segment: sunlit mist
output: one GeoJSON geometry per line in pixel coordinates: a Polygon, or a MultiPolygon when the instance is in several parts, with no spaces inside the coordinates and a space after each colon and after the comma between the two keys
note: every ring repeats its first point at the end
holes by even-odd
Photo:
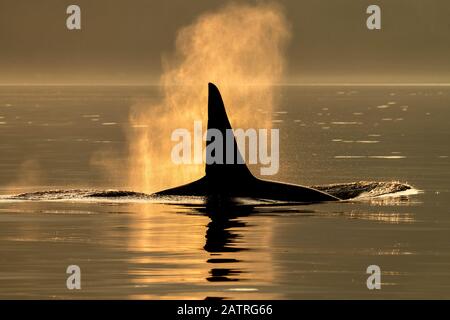
{"type": "Polygon", "coordinates": [[[133,189],[148,192],[183,183],[199,177],[203,174],[204,168],[202,164],[179,165],[173,164],[170,157],[173,144],[171,137],[172,131],[178,128],[186,128],[192,132],[194,121],[201,120],[206,127],[207,95],[207,83],[212,82],[219,86],[232,124],[236,128],[270,128],[270,115],[276,101],[274,84],[280,81],[285,64],[284,51],[289,35],[289,27],[281,8],[273,4],[261,4],[255,5],[233,4],[216,11],[203,14],[191,24],[179,30],[176,36],[175,52],[171,55],[163,58],[164,71],[160,80],[162,98],[158,103],[134,105],[130,115],[131,127],[127,134],[129,142],[129,184],[133,189]]]}

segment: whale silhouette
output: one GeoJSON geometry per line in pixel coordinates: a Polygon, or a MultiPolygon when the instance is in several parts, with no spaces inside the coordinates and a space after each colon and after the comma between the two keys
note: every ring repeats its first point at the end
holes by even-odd
{"type": "MultiPolygon", "coordinates": [[[[278,182],[259,179],[251,173],[244,161],[233,161],[233,163],[208,163],[208,160],[205,166],[205,176],[193,182],[183,185],[158,192],[153,195],[160,196],[206,196],[209,200],[214,199],[218,201],[235,198],[251,198],[268,200],[287,201],[311,203],[330,201],[338,201],[342,199],[316,189],[299,185],[278,182]]],[[[207,130],[214,129],[221,131],[223,137],[225,137],[227,129],[232,129],[225,108],[221,95],[217,87],[213,83],[208,83],[208,121],[207,130]]],[[[237,147],[236,139],[233,135],[234,151],[234,159],[242,158],[237,147]]],[[[226,159],[227,148],[223,142],[222,157],[226,159]]]]}

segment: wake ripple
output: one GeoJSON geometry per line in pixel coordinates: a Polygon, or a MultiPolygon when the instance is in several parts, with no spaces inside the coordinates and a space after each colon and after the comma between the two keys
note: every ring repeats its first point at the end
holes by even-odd
{"type": "Polygon", "coordinates": [[[60,190],[37,191],[35,192],[23,193],[15,195],[3,197],[3,199],[16,200],[46,201],[67,200],[93,200],[97,199],[124,200],[149,200],[155,198],[148,194],[130,191],[112,190],[102,190],[80,189],[72,189],[66,190],[62,189],[60,190]]]}
{"type": "MultiPolygon", "coordinates": [[[[1,196],[1,200],[26,201],[75,201],[79,200],[84,201],[120,201],[135,202],[142,201],[159,202],[168,198],[149,194],[131,191],[113,190],[76,189],[60,190],[53,190],[22,193],[15,195],[1,196]]],[[[359,181],[361,182],[341,183],[311,186],[313,188],[328,193],[344,200],[374,198],[382,196],[403,196],[405,191],[410,191],[410,194],[416,194],[417,190],[410,185],[398,182],[387,182],[359,181]]],[[[185,201],[185,197],[174,197],[180,201],[185,201]]]]}
{"type": "Polygon", "coordinates": [[[419,192],[410,185],[394,181],[390,182],[358,181],[360,182],[343,183],[312,186],[312,188],[325,192],[344,200],[360,198],[371,198],[389,195],[395,196],[396,194],[403,195],[405,191],[411,191],[410,194],[415,194],[419,192]]]}

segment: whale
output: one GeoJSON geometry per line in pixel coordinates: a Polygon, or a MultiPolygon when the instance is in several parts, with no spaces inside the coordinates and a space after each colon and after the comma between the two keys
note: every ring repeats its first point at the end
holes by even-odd
{"type": "MultiPolygon", "coordinates": [[[[195,181],[179,186],[171,188],[154,193],[155,196],[199,196],[206,197],[210,201],[225,201],[237,198],[248,198],[262,200],[266,200],[283,201],[305,203],[313,203],[335,201],[340,201],[341,199],[325,192],[313,188],[300,185],[267,180],[265,180],[255,177],[251,172],[244,161],[237,161],[238,158],[243,159],[236,144],[236,137],[233,136],[234,149],[236,152],[232,155],[236,161],[219,161],[205,164],[205,175],[201,178],[195,181]]],[[[228,118],[223,100],[218,87],[212,83],[208,83],[208,113],[207,132],[214,130],[226,135],[227,130],[233,130],[228,118]]],[[[227,154],[227,148],[224,146],[221,153],[225,160],[227,154]]],[[[212,142],[207,140],[207,145],[212,142]]]]}

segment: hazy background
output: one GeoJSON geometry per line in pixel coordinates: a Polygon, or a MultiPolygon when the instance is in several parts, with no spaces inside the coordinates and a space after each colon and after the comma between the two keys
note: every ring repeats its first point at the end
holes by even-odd
{"type": "MultiPolygon", "coordinates": [[[[138,83],[146,84],[157,83],[162,70],[160,57],[173,51],[176,33],[180,28],[193,22],[199,14],[222,7],[227,2],[216,0],[201,0],[191,1],[181,0],[159,1],[133,0],[122,1],[102,0],[91,1],[83,0],[72,1],[50,0],[0,0],[0,84],[101,83],[109,84],[138,83]],[[78,4],[82,11],[82,31],[70,31],[66,29],[66,7],[71,4],[78,4]]],[[[412,0],[378,1],[346,0],[332,1],[317,0],[311,1],[285,0],[280,2],[285,9],[287,18],[291,25],[292,36],[287,53],[288,64],[284,81],[292,83],[344,82],[433,83],[450,83],[450,2],[446,0],[412,0]],[[369,31],[366,27],[366,7],[371,4],[379,4],[382,10],[382,31],[369,31]]]]}

